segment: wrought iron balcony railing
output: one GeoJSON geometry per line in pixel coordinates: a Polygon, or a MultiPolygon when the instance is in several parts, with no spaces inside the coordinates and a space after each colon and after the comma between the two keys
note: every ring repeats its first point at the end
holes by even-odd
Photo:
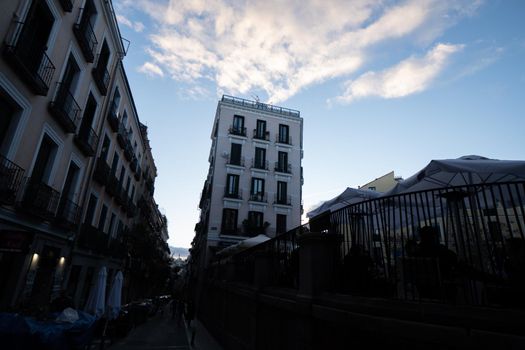
{"type": "Polygon", "coordinates": [[[69,86],[64,85],[60,81],[57,85],[57,92],[53,101],[50,102],[49,106],[49,110],[54,117],[64,130],[69,133],[74,133],[78,126],[81,109],[69,90],[69,86]]]}
{"type": "Polygon", "coordinates": [[[100,185],[104,186],[108,184],[110,169],[109,165],[107,164],[105,160],[99,157],[100,158],[97,158],[93,175],[93,179],[99,183],[100,185]]]}
{"type": "Polygon", "coordinates": [[[291,196],[289,195],[284,195],[276,194],[274,204],[282,205],[291,206],[291,196]]]}
{"type": "Polygon", "coordinates": [[[97,64],[97,65],[92,71],[92,75],[97,86],[102,96],[106,96],[108,90],[110,78],[110,75],[106,67],[99,64],[97,64]]]}
{"type": "Polygon", "coordinates": [[[88,63],[93,63],[98,42],[93,28],[89,20],[84,18],[85,13],[83,8],[79,8],[79,19],[73,27],[73,32],[78,42],[85,59],[88,63]]]}
{"type": "Polygon", "coordinates": [[[68,199],[64,198],[60,200],[56,216],[56,220],[58,224],[68,229],[73,230],[79,222],[80,216],[80,207],[75,203],[68,199]]]}
{"type": "Polygon", "coordinates": [[[262,202],[266,203],[267,202],[267,198],[266,193],[257,193],[253,194],[250,194],[249,200],[251,201],[258,202],[262,202]]]}
{"type": "Polygon", "coordinates": [[[278,134],[277,136],[276,134],[276,143],[290,145],[292,145],[292,140],[291,136],[282,134],[278,134]]]}
{"type": "Polygon", "coordinates": [[[119,185],[118,180],[115,176],[115,175],[110,173],[108,177],[108,179],[105,188],[106,193],[108,193],[111,197],[115,197],[119,188],[119,185]]]}
{"type": "Polygon", "coordinates": [[[229,129],[229,134],[234,135],[246,137],[246,127],[239,127],[231,126],[229,129]]]}
{"type": "Polygon", "coordinates": [[[253,139],[256,139],[265,141],[269,141],[270,139],[270,132],[268,131],[263,130],[253,129],[253,139]]]}
{"type": "Polygon", "coordinates": [[[78,241],[78,246],[81,248],[91,250],[102,255],[107,252],[109,236],[101,231],[97,228],[86,223],[83,223],[81,227],[80,233],[78,241]]]}
{"type": "Polygon", "coordinates": [[[227,164],[232,165],[244,167],[245,161],[244,157],[241,157],[235,158],[230,155],[227,159],[227,164]]]}
{"type": "Polygon", "coordinates": [[[80,131],[75,137],[75,141],[80,150],[87,156],[91,157],[95,155],[98,142],[98,136],[95,132],[91,127],[81,127],[80,131]]]}
{"type": "Polygon", "coordinates": [[[234,226],[236,227],[229,227],[223,226],[221,229],[221,234],[226,235],[238,236],[242,235],[242,233],[240,227],[234,226]]]}
{"type": "Polygon", "coordinates": [[[291,163],[289,163],[275,162],[275,171],[278,172],[290,174],[292,173],[291,168],[291,163]]]}
{"type": "Polygon", "coordinates": [[[130,162],[133,156],[133,149],[128,139],[124,148],[124,154],[125,158],[130,162]]]}
{"type": "Polygon", "coordinates": [[[39,49],[33,47],[32,42],[24,36],[20,35],[24,27],[25,22],[14,21],[12,32],[14,33],[10,39],[5,45],[4,50],[4,56],[8,64],[18,73],[20,77],[33,92],[38,95],[46,96],[48,92],[55,71],[55,67],[43,48],[39,49]]]}
{"type": "Polygon", "coordinates": [[[130,199],[128,203],[127,210],[127,215],[129,218],[134,217],[137,213],[137,206],[135,205],[131,199],[130,199]]]}
{"type": "Polygon", "coordinates": [[[225,190],[224,197],[227,198],[238,199],[242,199],[242,190],[239,189],[239,190],[232,192],[229,191],[227,187],[225,190]]]}
{"type": "Polygon", "coordinates": [[[1,155],[0,156],[0,203],[9,204],[14,204],[23,179],[24,169],[17,165],[1,155]]]}
{"type": "Polygon", "coordinates": [[[122,122],[121,124],[120,122],[117,134],[117,141],[123,150],[124,150],[126,146],[126,142],[128,137],[128,134],[125,126],[122,122]]]}
{"type": "Polygon", "coordinates": [[[118,132],[119,130],[120,123],[116,110],[116,108],[113,104],[108,113],[108,114],[107,118],[111,128],[113,131],[114,132],[118,132]]]}
{"type": "Polygon", "coordinates": [[[267,161],[263,161],[255,159],[252,160],[252,165],[251,167],[255,169],[268,170],[269,168],[269,162],[267,161]]]}
{"type": "Polygon", "coordinates": [[[45,219],[51,219],[55,217],[60,197],[60,192],[54,189],[48,185],[40,181],[35,181],[28,177],[24,194],[21,204],[22,208],[35,215],[45,219]]]}

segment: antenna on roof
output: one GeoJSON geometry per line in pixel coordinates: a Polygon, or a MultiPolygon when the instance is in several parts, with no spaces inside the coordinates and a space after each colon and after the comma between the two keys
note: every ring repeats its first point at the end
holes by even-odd
{"type": "Polygon", "coordinates": [[[255,103],[260,103],[260,99],[258,95],[251,95],[251,97],[257,102],[255,103]]]}

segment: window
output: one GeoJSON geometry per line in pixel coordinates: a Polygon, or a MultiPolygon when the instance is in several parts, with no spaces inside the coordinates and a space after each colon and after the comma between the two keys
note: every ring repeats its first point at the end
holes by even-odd
{"type": "Polygon", "coordinates": [[[250,211],[249,210],[248,220],[250,224],[253,228],[262,228],[264,225],[264,221],[263,214],[262,212],[250,211]]]}
{"type": "Polygon", "coordinates": [[[121,97],[120,94],[118,87],[116,87],[113,97],[112,103],[111,106],[111,113],[116,116],[118,112],[118,109],[120,102],[121,97]]]}
{"type": "Polygon", "coordinates": [[[17,109],[14,104],[0,93],[0,153],[6,155],[9,148],[12,136],[10,137],[14,130],[13,123],[17,109]]]}
{"type": "Polygon", "coordinates": [[[122,189],[124,184],[125,172],[125,167],[123,166],[121,166],[121,170],[119,180],[119,189],[122,189]]]}
{"type": "Polygon", "coordinates": [[[115,213],[112,213],[110,219],[108,230],[108,235],[113,238],[114,236],[113,232],[115,223],[116,217],[115,213]]]}
{"type": "Polygon", "coordinates": [[[242,145],[240,144],[232,143],[231,146],[230,160],[229,164],[242,166],[241,159],[242,145]]]}
{"type": "Polygon", "coordinates": [[[231,128],[230,129],[230,133],[236,135],[246,136],[246,130],[244,126],[244,118],[243,116],[235,115],[233,119],[233,123],[231,128]]]}
{"type": "Polygon", "coordinates": [[[238,216],[238,211],[235,209],[224,208],[226,209],[223,209],[222,224],[221,231],[222,234],[237,234],[238,232],[237,224],[238,216]]]}
{"type": "Polygon", "coordinates": [[[227,178],[226,197],[234,198],[238,198],[239,196],[239,175],[229,174],[228,173],[227,178]]]}
{"type": "Polygon", "coordinates": [[[282,181],[278,181],[277,184],[277,203],[280,204],[290,204],[288,203],[287,194],[287,183],[282,181]]]}
{"type": "Polygon", "coordinates": [[[107,135],[105,135],[101,151],[100,158],[101,159],[104,161],[106,161],[110,145],[110,140],[107,135]]]}
{"type": "Polygon", "coordinates": [[[110,77],[107,68],[109,61],[110,56],[110,52],[109,47],[105,39],[102,45],[102,47],[97,59],[96,66],[93,68],[92,73],[95,83],[100,91],[101,95],[105,96],[106,95],[109,84],[110,77]]]}
{"type": "Polygon", "coordinates": [[[71,162],[69,167],[64,186],[62,192],[62,200],[68,199],[69,200],[73,200],[73,199],[75,195],[75,190],[78,179],[80,169],[79,168],[74,162],[71,162]]]}
{"type": "Polygon", "coordinates": [[[279,151],[278,154],[278,162],[276,170],[278,171],[287,173],[289,171],[288,164],[288,153],[286,152],[279,151]]]}
{"type": "Polygon", "coordinates": [[[54,141],[46,134],[44,134],[32,172],[30,181],[33,183],[41,183],[39,182],[47,183],[49,179],[55,158],[58,147],[54,141]]]}
{"type": "Polygon", "coordinates": [[[92,126],[97,108],[97,103],[95,99],[91,93],[90,93],[85,107],[79,132],[79,136],[87,140],[90,138],[92,130],[92,126]]]}
{"type": "Polygon", "coordinates": [[[286,222],[287,216],[282,214],[277,214],[276,217],[276,232],[277,234],[286,232],[286,222]]]}
{"type": "Polygon", "coordinates": [[[97,204],[97,197],[93,194],[91,194],[88,203],[87,212],[86,210],[85,224],[90,225],[92,225],[94,214],[97,204]]]}
{"type": "Polygon", "coordinates": [[[376,187],[375,186],[372,186],[368,187],[369,190],[376,191],[376,187]]]}
{"type": "Polygon", "coordinates": [[[254,137],[258,139],[260,139],[267,140],[266,133],[266,121],[262,120],[257,120],[256,128],[254,137]]]}
{"type": "Polygon", "coordinates": [[[266,149],[257,147],[256,146],[255,151],[254,168],[261,169],[267,169],[266,164],[266,149]]]}
{"type": "Polygon", "coordinates": [[[287,125],[279,124],[279,129],[278,142],[280,143],[289,144],[289,126],[287,125]]]}
{"type": "Polygon", "coordinates": [[[107,214],[108,208],[105,204],[104,206],[103,204],[99,219],[98,230],[102,232],[104,232],[105,225],[107,214]]]}
{"type": "Polygon", "coordinates": [[[256,178],[252,178],[251,185],[251,187],[250,200],[255,201],[264,201],[264,197],[265,185],[264,179],[256,178]]]}
{"type": "Polygon", "coordinates": [[[111,169],[111,175],[114,176],[116,175],[117,167],[118,167],[119,157],[116,151],[114,153],[111,169]]]}

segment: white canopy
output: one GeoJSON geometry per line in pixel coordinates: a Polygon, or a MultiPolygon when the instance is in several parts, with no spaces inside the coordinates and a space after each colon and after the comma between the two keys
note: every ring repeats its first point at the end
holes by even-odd
{"type": "Polygon", "coordinates": [[[107,273],[104,265],[98,272],[96,281],[91,290],[85,307],[85,311],[100,318],[104,314],[105,308],[105,298],[107,273]]]}
{"type": "Polygon", "coordinates": [[[108,319],[115,319],[118,317],[121,307],[121,295],[122,291],[123,275],[121,271],[118,271],[114,278],[113,282],[108,299],[107,303],[108,313],[108,319]]]}
{"type": "Polygon", "coordinates": [[[382,193],[366,189],[356,189],[348,187],[348,188],[336,197],[323,203],[315,209],[307,213],[307,218],[312,218],[318,216],[318,215],[328,211],[334,211],[348,205],[353,204],[370,199],[379,197],[382,193]]]}
{"type": "Polygon", "coordinates": [[[258,235],[244,240],[223,249],[218,252],[217,255],[222,256],[228,256],[239,252],[269,240],[270,238],[262,233],[258,235]]]}
{"type": "Polygon", "coordinates": [[[383,196],[387,196],[404,193],[448,187],[465,185],[489,183],[500,182],[507,182],[525,180],[525,161],[502,160],[490,159],[481,156],[472,155],[461,157],[457,159],[433,160],[424,168],[419,172],[403,181],[399,182],[393,189],[383,194],[383,196]]]}

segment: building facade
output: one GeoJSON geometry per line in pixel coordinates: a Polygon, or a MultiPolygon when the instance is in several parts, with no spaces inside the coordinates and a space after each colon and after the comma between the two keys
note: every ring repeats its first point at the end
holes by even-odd
{"type": "Polygon", "coordinates": [[[224,95],[218,104],[211,137],[212,143],[209,158],[210,167],[204,186],[199,207],[201,211],[200,221],[196,227],[196,236],[192,253],[193,260],[197,251],[206,252],[207,258],[202,258],[208,261],[212,252],[259,234],[265,234],[271,238],[301,224],[302,208],[302,185],[303,181],[301,162],[303,154],[302,141],[303,121],[298,111],[224,95]]]}
{"type": "Polygon", "coordinates": [[[12,308],[24,303],[45,304],[64,288],[73,296],[78,306],[82,306],[97,272],[104,265],[109,271],[108,282],[117,271],[128,269],[133,259],[131,237],[138,223],[151,221],[161,225],[152,217],[160,215],[153,198],[156,170],[147,137],[147,128],[140,123],[122,63],[125,50],[111,2],[100,0],[9,0],[2,3],[0,18],[0,36],[3,40],[0,69],[0,308],[12,308]]]}

